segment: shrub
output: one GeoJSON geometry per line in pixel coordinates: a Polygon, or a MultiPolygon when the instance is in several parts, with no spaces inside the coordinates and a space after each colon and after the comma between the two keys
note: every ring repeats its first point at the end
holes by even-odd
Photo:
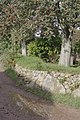
{"type": "Polygon", "coordinates": [[[48,39],[36,39],[36,40],[29,43],[27,47],[28,49],[28,55],[36,56],[41,58],[47,62],[54,62],[58,60],[60,51],[61,41],[60,37],[56,37],[58,38],[48,39]]]}
{"type": "Polygon", "coordinates": [[[11,39],[11,35],[7,34],[9,35],[6,36],[2,39],[0,39],[0,61],[3,62],[4,65],[10,67],[16,66],[15,65],[15,58],[17,57],[17,53],[18,55],[20,51],[20,46],[19,42],[13,41],[11,39]]]}

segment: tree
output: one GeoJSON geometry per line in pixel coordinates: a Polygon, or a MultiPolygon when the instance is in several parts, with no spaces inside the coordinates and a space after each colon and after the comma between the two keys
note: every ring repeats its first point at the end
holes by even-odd
{"type": "Polygon", "coordinates": [[[1,27],[0,34],[2,37],[2,38],[6,37],[7,34],[7,37],[9,33],[10,35],[10,39],[13,45],[14,43],[15,45],[15,41],[17,41],[16,44],[17,42],[21,43],[22,47],[22,55],[26,55],[26,44],[25,44],[28,40],[32,38],[34,30],[33,22],[31,18],[31,14],[33,13],[31,13],[34,8],[33,0],[24,0],[26,1],[20,0],[9,0],[3,1],[1,0],[1,22],[0,20],[1,24],[0,22],[1,27]]]}
{"type": "Polygon", "coordinates": [[[1,5],[0,10],[0,15],[1,13],[0,22],[0,34],[1,38],[0,36],[0,42],[5,40],[6,41],[10,44],[14,43],[13,42],[13,39],[11,39],[12,37],[11,31],[14,27],[15,29],[16,24],[17,26],[18,20],[17,15],[16,15],[14,6],[13,5],[11,2],[11,0],[5,0],[7,1],[1,0],[0,7],[1,5]]]}
{"type": "MultiPolygon", "coordinates": [[[[72,41],[73,33],[74,28],[79,28],[80,24],[80,0],[41,0],[9,0],[3,1],[1,0],[1,9],[0,7],[1,13],[1,18],[0,16],[1,22],[1,35],[4,36],[9,36],[8,32],[9,33],[12,35],[11,31],[16,31],[16,35],[17,33],[21,36],[19,41],[22,41],[22,51],[24,51],[23,54],[26,55],[26,47],[25,42],[31,39],[36,36],[34,35],[37,33],[39,33],[39,37],[50,39],[53,37],[54,38],[59,35],[62,37],[62,43],[60,59],[59,64],[62,65],[68,66],[70,63],[71,49],[71,45],[72,41]]],[[[12,33],[15,35],[15,32],[12,33]]]]}
{"type": "Polygon", "coordinates": [[[68,66],[70,65],[71,51],[71,45],[73,41],[72,42],[73,37],[73,33],[74,29],[80,26],[80,1],[78,0],[69,0],[71,1],[67,0],[63,0],[60,2],[59,0],[57,3],[59,9],[57,11],[57,16],[59,23],[60,26],[62,31],[62,43],[61,52],[59,64],[62,65],[68,66]]]}
{"type": "Polygon", "coordinates": [[[60,57],[59,64],[61,65],[68,66],[70,65],[71,53],[71,48],[73,33],[74,28],[79,28],[80,24],[80,0],[53,0],[55,1],[49,0],[43,0],[45,1],[40,0],[36,0],[35,3],[36,5],[34,13],[36,17],[35,22],[36,20],[36,25],[38,28],[36,29],[42,30],[41,35],[43,37],[47,38],[51,38],[52,36],[56,37],[56,35],[60,34],[62,38],[61,54],[60,57]]]}

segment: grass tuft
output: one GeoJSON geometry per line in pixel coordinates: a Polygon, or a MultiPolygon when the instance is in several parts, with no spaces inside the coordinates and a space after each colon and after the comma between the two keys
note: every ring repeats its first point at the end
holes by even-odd
{"type": "Polygon", "coordinates": [[[16,81],[18,79],[17,74],[13,69],[9,68],[5,70],[5,73],[14,80],[16,81]]]}

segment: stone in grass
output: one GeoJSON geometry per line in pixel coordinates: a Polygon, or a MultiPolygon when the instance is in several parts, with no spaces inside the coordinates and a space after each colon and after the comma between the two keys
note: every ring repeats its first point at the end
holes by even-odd
{"type": "Polygon", "coordinates": [[[47,75],[47,76],[43,81],[42,85],[42,89],[48,91],[49,92],[53,92],[54,90],[54,81],[51,79],[53,79],[51,75],[47,75]]]}
{"type": "Polygon", "coordinates": [[[30,84],[25,84],[24,87],[26,88],[30,87],[28,88],[34,88],[34,86],[35,86],[33,82],[30,82],[30,84]]]}
{"type": "Polygon", "coordinates": [[[73,91],[72,93],[74,97],[80,97],[80,86],[79,88],[73,91]]]}

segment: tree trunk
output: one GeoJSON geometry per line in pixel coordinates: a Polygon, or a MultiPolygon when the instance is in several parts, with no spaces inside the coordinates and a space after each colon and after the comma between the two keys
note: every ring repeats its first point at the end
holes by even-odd
{"type": "Polygon", "coordinates": [[[22,51],[22,55],[25,56],[26,56],[26,45],[24,39],[21,43],[22,51]]]}
{"type": "Polygon", "coordinates": [[[61,52],[60,56],[59,65],[68,66],[70,65],[70,58],[71,54],[70,56],[71,52],[71,44],[69,39],[67,40],[64,38],[62,42],[61,52]]]}

